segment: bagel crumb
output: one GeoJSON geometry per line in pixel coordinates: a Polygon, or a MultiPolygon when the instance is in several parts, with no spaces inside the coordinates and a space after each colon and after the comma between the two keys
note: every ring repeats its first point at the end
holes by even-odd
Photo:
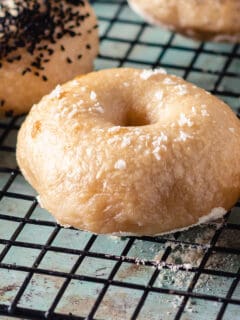
{"type": "Polygon", "coordinates": [[[125,160],[121,159],[120,159],[115,163],[114,168],[117,169],[122,170],[126,168],[126,164],[125,160]]]}

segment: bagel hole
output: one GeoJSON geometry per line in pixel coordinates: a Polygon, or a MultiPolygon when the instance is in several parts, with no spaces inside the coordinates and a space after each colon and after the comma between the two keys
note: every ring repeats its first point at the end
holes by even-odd
{"type": "Polygon", "coordinates": [[[149,118],[146,113],[137,112],[133,110],[128,112],[125,119],[124,118],[124,122],[123,126],[127,127],[138,126],[143,126],[151,124],[152,121],[149,118]]]}

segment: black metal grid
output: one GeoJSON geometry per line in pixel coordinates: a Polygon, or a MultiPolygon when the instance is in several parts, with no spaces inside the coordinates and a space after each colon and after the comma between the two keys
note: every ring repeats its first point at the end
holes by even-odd
{"type": "MultiPolygon", "coordinates": [[[[240,221],[236,222],[232,217],[240,213],[240,203],[236,204],[234,210],[226,215],[224,221],[215,226],[206,226],[204,230],[209,229],[207,241],[192,238],[194,231],[153,238],[125,238],[121,241],[92,235],[69,229],[68,234],[64,237],[66,230],[61,228],[50,218],[42,213],[37,215],[39,208],[34,194],[30,188],[21,181],[21,174],[15,163],[15,140],[22,118],[17,117],[0,120],[0,230],[4,232],[4,224],[11,224],[6,235],[0,233],[0,318],[4,320],[4,316],[28,319],[164,319],[232,319],[240,319],[240,295],[238,291],[240,276],[240,246],[238,240],[240,233],[240,221]],[[68,301],[68,309],[57,308],[71,286],[80,286],[84,290],[84,282],[95,288],[81,306],[80,301],[68,301]],[[37,280],[43,279],[47,294],[52,282],[55,290],[49,299],[48,307],[42,307],[33,299],[37,280]],[[179,273],[190,276],[188,280],[172,288],[157,283],[158,279],[167,269],[178,277],[179,273]],[[225,280],[223,293],[211,291],[205,282],[198,291],[199,282],[202,277],[211,277],[225,280]],[[105,274],[89,273],[83,267],[87,258],[91,261],[100,261],[109,271],[105,274]],[[46,262],[51,254],[70,259],[69,269],[51,267],[46,262]],[[197,251],[200,258],[190,269],[184,262],[186,255],[182,253],[181,248],[190,252],[197,251]],[[68,246],[61,242],[62,235],[67,243],[67,235],[79,237],[81,245],[68,246]],[[8,258],[11,250],[18,252],[27,252],[27,262],[18,256],[15,261],[8,258]],[[119,277],[119,272],[126,266],[134,269],[134,280],[128,275],[119,277]],[[117,304],[111,296],[116,292],[122,290],[132,303],[130,305],[123,294],[117,304]],[[113,251],[101,250],[101,240],[113,243],[113,251]],[[182,264],[174,263],[170,257],[179,251],[182,256],[182,264]],[[157,261],[149,256],[149,246],[153,247],[153,254],[162,253],[157,261]],[[1,282],[4,276],[10,279],[8,286],[2,287],[1,282]],[[25,237],[24,230],[32,230],[32,240],[25,237]],[[149,312],[157,300],[159,307],[154,313],[149,312]],[[142,283],[141,270],[146,271],[148,275],[142,283]],[[36,240],[34,234],[37,231],[45,235],[36,240]],[[236,238],[236,242],[230,243],[228,234],[236,238]],[[217,256],[221,257],[211,265],[210,260],[217,256]],[[179,301],[174,309],[173,304],[177,296],[179,301]],[[15,202],[15,207],[11,209],[11,202],[15,202]],[[131,254],[139,246],[141,250],[131,254]],[[33,293],[27,294],[30,286],[33,293]],[[169,306],[167,310],[164,305],[166,301],[169,306]],[[26,306],[21,302],[24,296],[26,306]],[[201,318],[197,312],[203,313],[201,318]]],[[[156,67],[160,65],[173,72],[180,74],[186,79],[191,80],[191,74],[197,74],[205,80],[209,76],[213,79],[210,91],[229,102],[235,110],[239,112],[240,102],[239,97],[240,93],[240,45],[219,45],[189,42],[176,35],[166,31],[164,41],[153,41],[145,35],[156,30],[131,14],[125,1],[97,0],[93,2],[100,21],[102,50],[97,60],[97,67],[113,66],[118,67],[130,65],[142,67],[156,67]],[[210,64],[203,69],[196,63],[203,54],[222,59],[221,69],[212,70],[210,64]],[[177,60],[165,59],[170,50],[183,55],[190,53],[191,60],[180,66],[177,60]],[[124,26],[133,26],[135,33],[134,38],[128,39],[128,35],[114,32],[114,27],[118,24],[124,26]],[[154,58],[149,59],[143,54],[140,58],[132,53],[139,46],[144,49],[154,48],[154,58]],[[108,55],[108,45],[119,47],[124,46],[125,50],[123,55],[108,55]],[[227,83],[230,78],[239,86],[232,89],[227,84],[224,88],[222,83],[227,83]],[[110,11],[102,10],[107,4],[110,11]],[[231,68],[233,64],[239,67],[231,68]]]]}

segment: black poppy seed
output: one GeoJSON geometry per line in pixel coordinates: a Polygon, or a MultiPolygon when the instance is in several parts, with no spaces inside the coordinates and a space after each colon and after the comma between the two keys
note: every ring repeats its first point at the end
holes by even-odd
{"type": "Polygon", "coordinates": [[[43,81],[48,81],[48,79],[44,74],[42,77],[43,81]]]}
{"type": "Polygon", "coordinates": [[[86,47],[86,49],[90,50],[91,49],[91,45],[89,44],[87,44],[86,47]]]}
{"type": "Polygon", "coordinates": [[[48,49],[48,54],[51,55],[55,52],[54,51],[53,49],[48,49]]]}
{"type": "Polygon", "coordinates": [[[27,72],[31,72],[31,69],[29,68],[27,68],[22,71],[22,75],[25,75],[27,72]]]}
{"type": "Polygon", "coordinates": [[[73,31],[70,31],[68,32],[71,37],[75,37],[76,35],[77,34],[73,31]]]}
{"type": "Polygon", "coordinates": [[[35,77],[36,76],[39,76],[40,75],[39,72],[34,72],[35,77]]]}
{"type": "Polygon", "coordinates": [[[76,57],[80,60],[82,58],[82,54],[80,54],[76,57]]]}
{"type": "Polygon", "coordinates": [[[72,62],[72,61],[68,56],[66,59],[67,63],[71,64],[72,62]]]}
{"type": "Polygon", "coordinates": [[[0,103],[0,107],[3,107],[5,103],[5,100],[2,100],[1,98],[0,103]]]}
{"type": "Polygon", "coordinates": [[[98,27],[98,25],[97,24],[93,26],[93,29],[97,29],[98,27]]]}
{"type": "Polygon", "coordinates": [[[65,48],[62,44],[60,47],[61,51],[65,51],[65,48]]]}

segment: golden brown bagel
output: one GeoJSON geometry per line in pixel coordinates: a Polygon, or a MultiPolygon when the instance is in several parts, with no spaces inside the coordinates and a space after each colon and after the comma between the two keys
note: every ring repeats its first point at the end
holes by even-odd
{"type": "Polygon", "coordinates": [[[17,148],[17,160],[24,176],[38,192],[41,205],[52,213],[60,224],[68,225],[98,233],[154,235],[194,225],[209,219],[222,216],[237,200],[240,194],[240,122],[228,106],[218,99],[205,91],[175,76],[165,74],[162,70],[110,69],[85,75],[56,88],[50,95],[46,96],[31,110],[19,132],[17,148]]]}
{"type": "Polygon", "coordinates": [[[210,40],[236,42],[240,42],[240,0],[155,0],[151,1],[141,0],[128,0],[131,7],[139,14],[151,23],[165,26],[170,29],[188,36],[202,40],[210,40]]]}
{"type": "Polygon", "coordinates": [[[33,104],[39,101],[42,96],[50,92],[58,83],[62,83],[79,74],[88,72],[92,70],[93,60],[98,51],[98,36],[96,26],[96,18],[91,7],[86,0],[78,0],[74,1],[68,0],[37,0],[31,1],[25,0],[21,1],[15,0],[2,0],[0,7],[0,15],[1,19],[0,30],[0,115],[20,114],[28,111],[33,104]]]}

